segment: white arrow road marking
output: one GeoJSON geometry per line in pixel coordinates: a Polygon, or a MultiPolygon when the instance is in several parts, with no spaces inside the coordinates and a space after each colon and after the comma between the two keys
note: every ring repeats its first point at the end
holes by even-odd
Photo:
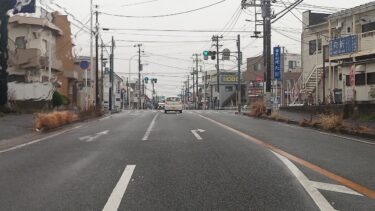
{"type": "Polygon", "coordinates": [[[103,207],[103,211],[117,211],[124,195],[128,185],[133,173],[136,166],[137,165],[128,165],[125,169],[122,175],[112,192],[104,208],[103,207]]]}
{"type": "Polygon", "coordinates": [[[160,113],[157,113],[152,120],[142,140],[145,141],[147,141],[151,132],[152,131],[156,121],[156,119],[159,114],[160,113]]]}
{"type": "Polygon", "coordinates": [[[199,129],[197,130],[191,130],[191,131],[196,138],[198,140],[202,140],[202,138],[198,133],[198,132],[202,133],[206,131],[205,130],[199,129]]]}
{"type": "Polygon", "coordinates": [[[363,195],[359,193],[344,186],[340,185],[331,184],[327,183],[323,183],[314,181],[310,181],[315,188],[322,190],[324,190],[336,192],[350,194],[354,195],[363,196],[363,195]]]}
{"type": "Polygon", "coordinates": [[[283,156],[280,155],[272,151],[289,169],[295,176],[310,196],[321,211],[333,211],[335,210],[322,194],[316,189],[310,181],[293,163],[283,156]]]}
{"type": "Polygon", "coordinates": [[[98,133],[94,136],[86,136],[79,138],[79,140],[87,142],[91,142],[100,137],[104,135],[107,135],[109,132],[109,130],[105,130],[107,131],[103,131],[99,133],[98,133]]]}

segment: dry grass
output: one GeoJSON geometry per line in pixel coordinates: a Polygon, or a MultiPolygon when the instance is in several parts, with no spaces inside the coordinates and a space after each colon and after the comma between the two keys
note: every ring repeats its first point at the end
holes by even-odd
{"type": "Polygon", "coordinates": [[[46,129],[53,129],[69,123],[75,122],[75,121],[79,120],[78,116],[77,115],[67,111],[62,111],[62,112],[42,113],[37,114],[35,120],[35,128],[39,130],[46,129]]]}
{"type": "Polygon", "coordinates": [[[372,133],[373,131],[374,130],[370,128],[365,126],[360,126],[354,129],[354,131],[358,133],[372,133]]]}
{"type": "Polygon", "coordinates": [[[255,103],[254,103],[251,108],[250,115],[256,117],[260,117],[265,114],[266,114],[266,108],[263,101],[259,101],[255,103]]]}
{"type": "Polygon", "coordinates": [[[330,130],[340,128],[342,125],[343,127],[343,120],[340,116],[333,114],[329,114],[331,115],[320,115],[320,120],[321,126],[325,129],[330,130]]]}
{"type": "Polygon", "coordinates": [[[273,111],[271,114],[270,118],[275,120],[278,121],[283,121],[284,122],[288,120],[285,118],[276,111],[273,111]]]}

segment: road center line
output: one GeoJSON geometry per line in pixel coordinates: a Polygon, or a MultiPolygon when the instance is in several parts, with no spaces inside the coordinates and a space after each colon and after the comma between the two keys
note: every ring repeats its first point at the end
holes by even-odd
{"type": "Polygon", "coordinates": [[[160,113],[157,113],[152,120],[143,138],[142,139],[143,141],[147,141],[151,132],[152,131],[156,121],[156,119],[159,114],[160,113]]]}
{"type": "Polygon", "coordinates": [[[112,192],[106,204],[103,209],[103,211],[117,211],[119,207],[126,190],[133,173],[136,166],[134,165],[128,165],[125,169],[123,173],[115,187],[112,192]]]}
{"type": "Polygon", "coordinates": [[[53,134],[39,139],[34,140],[30,142],[29,142],[19,145],[13,147],[0,151],[0,154],[3,153],[16,150],[30,145],[35,144],[48,139],[58,136],[82,127],[82,125],[69,129],[59,132],[53,134]]]}
{"type": "Polygon", "coordinates": [[[375,191],[361,185],[350,180],[335,174],[329,171],[318,166],[286,152],[272,145],[260,140],[245,133],[228,126],[224,124],[202,115],[196,114],[201,117],[232,132],[252,142],[262,146],[287,158],[303,166],[312,170],[333,180],[337,182],[370,198],[375,199],[375,191]]]}
{"type": "Polygon", "coordinates": [[[315,188],[309,180],[293,163],[286,158],[274,152],[273,152],[288,168],[294,175],[298,180],[303,187],[310,196],[321,211],[330,211],[335,210],[319,191],[315,188]]]}

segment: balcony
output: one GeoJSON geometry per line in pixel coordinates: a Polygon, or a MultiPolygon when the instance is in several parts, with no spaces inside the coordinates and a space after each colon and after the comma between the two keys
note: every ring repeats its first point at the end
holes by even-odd
{"type": "MultiPolygon", "coordinates": [[[[10,66],[14,66],[18,69],[26,69],[33,68],[37,69],[48,68],[49,64],[49,60],[47,56],[42,56],[41,51],[40,49],[32,48],[30,49],[18,49],[9,52],[9,64],[10,66]]],[[[62,71],[62,62],[59,60],[53,59],[52,65],[52,69],[56,71],[62,71]]]]}

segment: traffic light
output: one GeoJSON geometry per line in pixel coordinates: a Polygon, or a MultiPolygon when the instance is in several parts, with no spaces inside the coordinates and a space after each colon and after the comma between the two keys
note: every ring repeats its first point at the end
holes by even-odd
{"type": "Polygon", "coordinates": [[[209,57],[211,57],[211,60],[215,60],[216,58],[216,56],[217,52],[215,51],[205,51],[203,52],[204,60],[208,60],[209,57]]]}
{"type": "Polygon", "coordinates": [[[149,78],[147,77],[145,77],[144,80],[146,84],[148,84],[149,78]]]}

